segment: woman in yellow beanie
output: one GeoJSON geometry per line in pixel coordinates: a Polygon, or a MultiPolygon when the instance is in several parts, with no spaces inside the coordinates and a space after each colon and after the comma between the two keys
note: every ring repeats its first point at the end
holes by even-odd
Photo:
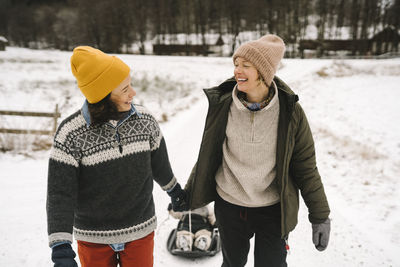
{"type": "Polygon", "coordinates": [[[175,210],[185,209],[185,194],[174,176],[170,166],[165,142],[157,122],[151,114],[142,106],[131,104],[136,92],[131,86],[130,68],[117,57],[108,55],[97,49],[87,46],[81,46],[74,49],[71,59],[71,68],[80,89],[86,98],[83,107],[65,119],[57,129],[49,161],[47,201],[47,213],[49,244],[52,249],[52,259],[57,267],[76,267],[75,254],[71,246],[73,233],[78,242],[78,253],[82,267],[114,267],[119,264],[125,267],[149,267],[153,265],[154,230],[156,226],[155,210],[152,193],[154,179],[170,196],[175,210]]]}
{"type": "Polygon", "coordinates": [[[275,35],[266,35],[258,40],[249,42],[240,46],[233,55],[234,77],[213,88],[204,90],[210,103],[199,156],[185,188],[189,209],[195,209],[215,200],[215,213],[222,243],[223,259],[222,267],[245,266],[249,249],[249,239],[255,236],[254,263],[256,267],[267,266],[287,266],[288,235],[296,227],[299,201],[299,189],[309,211],[309,217],[313,230],[313,242],[318,250],[324,250],[327,246],[330,232],[329,207],[322,182],[316,166],[314,144],[310,128],[303,110],[298,102],[298,97],[283,81],[274,75],[285,52],[285,45],[281,38],[275,35]]]}

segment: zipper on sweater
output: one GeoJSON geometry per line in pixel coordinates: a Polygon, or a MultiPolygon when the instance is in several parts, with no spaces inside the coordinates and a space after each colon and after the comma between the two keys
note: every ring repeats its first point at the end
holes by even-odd
{"type": "Polygon", "coordinates": [[[119,152],[122,154],[123,152],[123,146],[122,146],[118,130],[118,128],[116,128],[116,130],[115,137],[118,143],[119,152]]]}
{"type": "Polygon", "coordinates": [[[250,119],[251,123],[251,142],[255,141],[254,140],[255,130],[255,123],[254,125],[255,117],[255,111],[251,111],[250,119]]]}
{"type": "Polygon", "coordinates": [[[129,117],[125,118],[122,122],[117,123],[117,126],[115,126],[108,122],[108,126],[109,124],[114,130],[115,128],[115,138],[118,143],[119,152],[122,154],[123,152],[123,143],[122,145],[121,140],[118,130],[120,125],[126,121],[129,117]]]}
{"type": "Polygon", "coordinates": [[[120,137],[118,132],[117,130],[116,136],[117,134],[118,143],[119,151],[122,155],[123,151],[123,147],[121,143],[120,137]]]}

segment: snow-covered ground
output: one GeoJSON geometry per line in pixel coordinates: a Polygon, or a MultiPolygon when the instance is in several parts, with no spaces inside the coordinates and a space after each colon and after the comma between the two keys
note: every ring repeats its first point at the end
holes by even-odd
{"type": "MultiPolygon", "coordinates": [[[[291,252],[288,258],[288,266],[400,266],[400,181],[400,104],[400,59],[384,60],[289,60],[285,60],[277,74],[286,81],[298,95],[308,117],[314,136],[317,152],[317,161],[331,208],[332,228],[330,244],[327,250],[321,253],[314,248],[311,241],[311,226],[307,219],[307,208],[302,204],[299,216],[299,224],[290,237],[291,252]]],[[[180,182],[184,184],[197,157],[207,108],[207,100],[200,89],[218,84],[233,74],[231,58],[172,57],[120,55],[132,67],[135,87],[139,88],[136,103],[143,103],[151,109],[160,121],[166,140],[173,169],[180,182]]],[[[45,210],[48,151],[33,151],[29,143],[35,138],[27,136],[20,137],[0,135],[0,151],[7,143],[14,142],[14,150],[0,154],[0,266],[51,266],[50,250],[47,246],[46,217],[45,210]]],[[[76,86],[69,68],[69,52],[31,50],[8,47],[6,52],[0,52],[0,110],[53,111],[55,104],[59,104],[63,119],[82,105],[83,98],[76,86]]],[[[166,206],[170,199],[156,184],[154,192],[158,222],[155,239],[155,266],[221,266],[221,253],[211,258],[192,260],[170,255],[166,249],[166,242],[169,233],[178,221],[168,217],[166,206]]],[[[51,127],[51,123],[41,119],[11,118],[2,116],[0,120],[0,127],[41,128],[51,127]]],[[[253,266],[253,256],[251,251],[247,266],[253,266]]]]}

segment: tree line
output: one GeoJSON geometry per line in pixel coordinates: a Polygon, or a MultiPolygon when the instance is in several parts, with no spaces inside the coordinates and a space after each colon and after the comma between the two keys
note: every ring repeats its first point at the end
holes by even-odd
{"type": "Polygon", "coordinates": [[[288,43],[296,43],[307,36],[308,26],[315,25],[318,39],[332,39],[340,37],[343,27],[349,29],[350,39],[364,39],[388,26],[400,29],[400,0],[249,0],[245,1],[229,0],[61,0],[0,0],[0,34],[6,37],[12,46],[52,48],[70,51],[75,45],[86,44],[97,47],[107,52],[122,53],[134,42],[138,45],[140,53],[145,54],[145,42],[153,39],[158,43],[163,43],[162,38],[153,37],[179,33],[190,34],[194,33],[199,35],[205,44],[205,34],[210,33],[229,36],[233,51],[240,33],[250,31],[262,34],[271,33],[278,34],[288,43]]]}

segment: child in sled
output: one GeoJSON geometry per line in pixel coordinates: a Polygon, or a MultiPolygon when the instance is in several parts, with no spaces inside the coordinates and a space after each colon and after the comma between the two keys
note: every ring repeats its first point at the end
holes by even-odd
{"type": "Polygon", "coordinates": [[[177,227],[176,243],[176,247],[184,251],[190,251],[196,249],[203,251],[207,251],[210,247],[212,239],[212,232],[216,221],[214,213],[210,207],[206,206],[190,211],[190,213],[187,211],[180,212],[176,211],[173,211],[171,205],[169,205],[168,208],[170,215],[176,219],[180,220],[177,227]]]}

